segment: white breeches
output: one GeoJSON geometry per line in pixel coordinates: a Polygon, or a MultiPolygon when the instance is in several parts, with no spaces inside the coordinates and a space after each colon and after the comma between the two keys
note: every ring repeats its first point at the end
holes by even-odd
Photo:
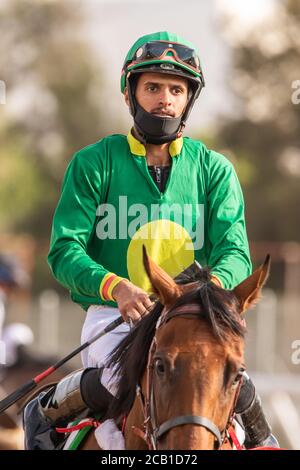
{"type": "MultiPolygon", "coordinates": [[[[101,379],[101,383],[114,395],[116,395],[116,388],[117,378],[112,376],[115,369],[111,368],[105,367],[107,361],[112,351],[130,331],[130,327],[127,323],[123,323],[96,341],[87,348],[82,351],[81,355],[84,368],[93,367],[104,367],[103,373],[101,379]]],[[[93,305],[89,307],[83,327],[81,338],[81,344],[89,340],[103,329],[110,323],[120,316],[119,309],[105,306],[93,305]]]]}

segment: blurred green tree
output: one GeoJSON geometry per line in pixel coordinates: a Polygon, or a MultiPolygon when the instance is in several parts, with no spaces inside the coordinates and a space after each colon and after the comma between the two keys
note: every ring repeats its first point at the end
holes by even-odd
{"type": "Polygon", "coordinates": [[[101,138],[107,131],[104,116],[105,110],[101,106],[103,99],[101,92],[101,72],[96,65],[89,44],[83,41],[84,33],[84,12],[77,1],[71,2],[29,1],[11,0],[0,7],[0,78],[5,82],[7,91],[6,105],[1,107],[0,138],[1,142],[0,155],[1,162],[0,191],[1,205],[0,230],[26,231],[38,238],[49,238],[52,215],[59,195],[62,177],[68,162],[75,151],[101,138]]]}
{"type": "Polygon", "coordinates": [[[60,187],[65,169],[74,151],[98,140],[109,131],[109,102],[102,92],[102,74],[89,43],[84,39],[88,31],[84,8],[79,1],[66,2],[15,0],[10,0],[0,5],[0,79],[4,81],[6,86],[6,105],[0,105],[0,198],[1,202],[0,223],[1,232],[17,233],[26,232],[32,235],[36,239],[38,248],[36,268],[33,284],[36,290],[54,283],[46,262],[46,256],[50,235],[53,212],[60,194],[60,187]]]}
{"type": "Polygon", "coordinates": [[[243,186],[246,203],[249,239],[273,241],[300,240],[299,224],[300,202],[300,104],[295,101],[295,82],[300,79],[300,3],[296,0],[288,0],[284,2],[278,2],[274,16],[267,18],[249,32],[238,30],[233,22],[227,19],[224,25],[224,33],[232,43],[234,67],[230,84],[239,99],[240,116],[223,123],[219,133],[219,147],[228,148],[237,157],[235,162],[243,186]]]}

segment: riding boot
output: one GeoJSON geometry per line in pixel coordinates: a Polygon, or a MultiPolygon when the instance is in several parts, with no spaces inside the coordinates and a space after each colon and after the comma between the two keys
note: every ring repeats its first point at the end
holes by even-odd
{"type": "Polygon", "coordinates": [[[96,368],[90,368],[77,371],[67,376],[40,398],[40,410],[50,423],[54,425],[66,421],[70,421],[86,410],[104,415],[113,397],[101,383],[100,381],[102,373],[102,369],[96,368]]]}
{"type": "Polygon", "coordinates": [[[249,377],[245,375],[235,409],[235,411],[240,417],[245,429],[245,442],[244,444],[247,449],[258,447],[279,447],[277,439],[273,436],[271,428],[264,414],[262,407],[260,398],[256,391],[253,383],[249,377]]]}

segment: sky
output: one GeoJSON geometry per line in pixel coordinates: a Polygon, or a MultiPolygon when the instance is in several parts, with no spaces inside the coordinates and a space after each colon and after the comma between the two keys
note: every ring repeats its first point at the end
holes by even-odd
{"type": "Polygon", "coordinates": [[[221,14],[226,12],[236,17],[242,31],[251,26],[257,21],[271,13],[274,2],[284,0],[252,0],[246,3],[239,0],[172,0],[137,0],[85,0],[85,6],[87,13],[87,36],[93,46],[96,59],[101,63],[104,73],[104,87],[107,87],[112,115],[118,112],[118,119],[122,121],[125,126],[130,126],[131,121],[126,107],[123,103],[123,98],[119,91],[119,78],[124,59],[129,49],[138,37],[150,32],[167,30],[175,32],[196,44],[200,51],[200,57],[206,82],[206,86],[196,103],[193,111],[189,118],[187,129],[195,133],[200,129],[213,127],[223,114],[227,115],[235,112],[235,105],[234,98],[230,91],[231,58],[230,49],[223,36],[219,23],[221,14]]]}

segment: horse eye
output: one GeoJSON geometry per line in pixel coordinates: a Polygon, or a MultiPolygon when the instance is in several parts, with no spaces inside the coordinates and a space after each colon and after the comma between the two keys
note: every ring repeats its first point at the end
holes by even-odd
{"type": "Polygon", "coordinates": [[[165,372],[165,367],[163,362],[161,358],[156,358],[154,363],[155,367],[155,369],[158,375],[163,375],[165,372]]]}

